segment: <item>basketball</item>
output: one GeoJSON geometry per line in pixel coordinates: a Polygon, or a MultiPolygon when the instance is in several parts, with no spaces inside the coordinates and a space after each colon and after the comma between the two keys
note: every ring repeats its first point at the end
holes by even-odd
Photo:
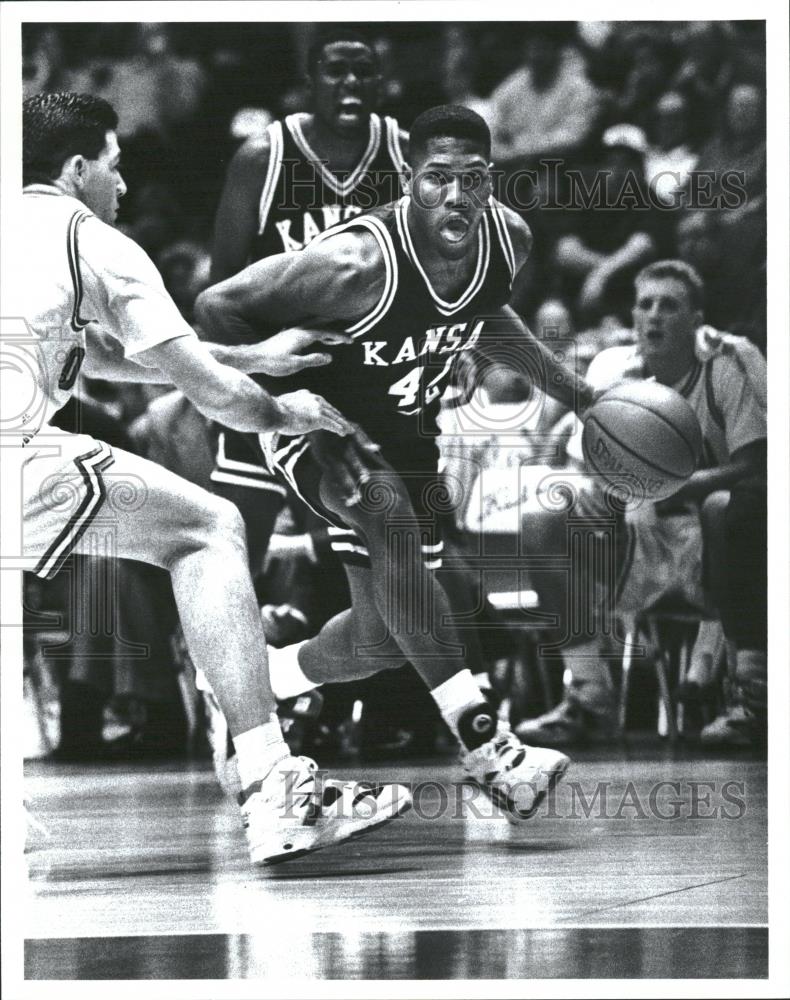
{"type": "Polygon", "coordinates": [[[676,391],[657,382],[641,381],[615,386],[597,399],[586,415],[582,439],[584,457],[590,471],[605,478],[610,484],[637,491],[650,500],[662,500],[676,492],[696,469],[702,451],[702,435],[697,417],[688,402],[676,391]]]}

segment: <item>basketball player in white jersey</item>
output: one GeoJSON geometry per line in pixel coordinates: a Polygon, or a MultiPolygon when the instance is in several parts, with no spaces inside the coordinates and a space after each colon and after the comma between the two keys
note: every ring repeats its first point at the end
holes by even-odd
{"type": "MultiPolygon", "coordinates": [[[[242,812],[253,863],[266,864],[335,843],[371,829],[409,806],[408,793],[397,786],[370,790],[357,801],[353,784],[332,783],[321,797],[312,760],[291,757],[281,734],[268,677],[265,639],[246,562],[243,525],[234,507],[152,463],[84,436],[57,431],[46,422],[71,396],[79,370],[106,378],[173,383],[205,414],[241,430],[352,433],[353,428],[328,402],[308,392],[274,399],[241,371],[282,371],[282,360],[271,356],[272,340],[265,351],[217,349],[213,352],[242,370],[220,363],[181,318],[147,254],[113,227],[119,198],[125,193],[116,134],[117,116],[107,103],[86,94],[40,94],[25,102],[23,118],[24,165],[23,228],[19,235],[16,280],[4,303],[33,333],[26,360],[42,398],[40,407],[28,406],[17,422],[26,453],[21,467],[24,552],[38,576],[50,577],[69,554],[91,551],[91,522],[112,535],[113,556],[142,560],[169,570],[186,640],[193,660],[208,677],[229,722],[244,790],[242,812]],[[134,504],[107,503],[114,481],[136,492],[134,504]]],[[[12,395],[19,399],[32,388],[29,382],[12,395]]]]}
{"type": "Polygon", "coordinates": [[[526,357],[541,364],[551,392],[578,409],[589,404],[593,393],[535,340],[507,305],[513,281],[528,257],[531,239],[526,224],[491,198],[490,133],[482,118],[467,108],[446,105],[421,114],[410,129],[410,162],[405,171],[405,198],[361,216],[314,240],[305,250],[270,257],[202,294],[196,305],[202,328],[219,340],[243,336],[267,319],[308,324],[311,316],[351,334],[354,343],[330,350],[335,359],[319,377],[323,392],[347,409],[382,449],[379,461],[370,459],[355,502],[350,504],[332,473],[331,455],[339,462],[342,454],[325,435],[263,435],[260,443],[271,465],[330,525],[337,538],[349,538],[347,568],[354,605],[298,650],[298,660],[273,678],[276,694],[292,695],[321,683],[365,676],[409,659],[425,681],[444,719],[461,743],[464,769],[513,821],[530,817],[570,763],[562,753],[522,745],[507,728],[497,724],[496,714],[472,677],[446,595],[431,571],[441,566],[443,545],[435,516],[448,499],[437,494],[436,418],[441,396],[460,352],[508,346],[511,365],[526,357]]]}
{"type": "MultiPolygon", "coordinates": [[[[627,620],[670,594],[701,610],[712,598],[725,632],[736,648],[735,678],[741,692],[729,711],[705,728],[702,742],[747,745],[764,738],[766,703],[766,450],[767,428],[765,358],[750,341],[703,326],[703,283],[693,267],[679,260],[668,260],[649,265],[636,276],[633,315],[636,344],[605,349],[592,361],[586,378],[599,392],[623,381],[650,377],[679,391],[695,410],[703,433],[703,456],[700,467],[674,496],[658,504],[648,503],[626,514],[619,577],[609,600],[619,615],[627,620]]],[[[612,690],[606,666],[599,660],[599,638],[570,651],[573,682],[558,708],[517,728],[522,738],[563,746],[598,738],[611,739],[614,719],[612,690]]],[[[691,665],[693,683],[704,684],[702,652],[715,653],[721,626],[713,620],[702,623],[691,665]]],[[[532,537],[543,541],[543,551],[554,551],[548,514],[540,526],[534,521],[532,537]]],[[[568,451],[580,458],[579,430],[568,451]]],[[[595,507],[598,495],[595,489],[581,500],[595,507]]]]}

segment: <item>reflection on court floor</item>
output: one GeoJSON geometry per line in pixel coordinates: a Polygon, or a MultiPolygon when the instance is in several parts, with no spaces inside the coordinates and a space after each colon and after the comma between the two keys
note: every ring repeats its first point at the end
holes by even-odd
{"type": "Polygon", "coordinates": [[[38,764],[27,766],[26,789],[34,816],[50,833],[27,857],[32,897],[25,918],[25,975],[30,979],[265,978],[323,979],[396,978],[758,977],[767,975],[766,795],[764,763],[746,760],[705,760],[671,753],[657,745],[609,760],[591,753],[577,759],[555,801],[521,831],[484,811],[449,761],[355,769],[368,778],[410,780],[417,797],[415,810],[370,837],[262,872],[251,870],[234,806],[218,792],[208,771],[194,765],[89,769],[38,764]]]}

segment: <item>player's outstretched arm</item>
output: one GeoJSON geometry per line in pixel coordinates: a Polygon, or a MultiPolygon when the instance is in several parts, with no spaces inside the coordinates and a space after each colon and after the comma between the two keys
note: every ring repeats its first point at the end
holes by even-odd
{"type": "Polygon", "coordinates": [[[85,329],[86,352],[85,359],[80,372],[92,378],[101,378],[109,381],[134,382],[165,385],[172,384],[171,378],[157,368],[150,368],[138,363],[134,359],[125,357],[122,345],[115,339],[104,334],[92,324],[85,329]]]}
{"type": "Polygon", "coordinates": [[[291,327],[301,325],[314,328],[324,322],[349,324],[365,315],[379,302],[384,289],[385,273],[382,254],[375,236],[366,232],[351,232],[315,240],[304,251],[275,255],[253,264],[237,275],[202,292],[195,304],[196,319],[208,340],[230,345],[249,344],[251,340],[260,339],[260,326],[291,327]]]}
{"type": "MultiPolygon", "coordinates": [[[[512,357],[525,359],[528,371],[539,373],[541,382],[539,386],[544,392],[581,416],[588,409],[596,395],[589,383],[555,357],[555,353],[533,334],[520,316],[509,306],[505,306],[495,323],[490,324],[491,336],[496,341],[501,335],[510,338],[512,330],[515,335],[514,344],[518,347],[512,357]]],[[[503,206],[514,250],[516,275],[525,266],[532,249],[532,235],[528,226],[518,214],[503,206]]]]}
{"type": "MultiPolygon", "coordinates": [[[[220,363],[207,345],[201,344],[178,311],[152,261],[139,246],[118,231],[96,219],[88,219],[81,229],[80,262],[85,274],[95,278],[86,282],[85,313],[95,321],[102,333],[96,335],[89,326],[86,336],[86,372],[114,380],[171,383],[182,389],[205,415],[235,429],[256,431],[277,430],[292,433],[305,433],[320,428],[347,435],[353,428],[323,399],[308,393],[289,394],[276,400],[239,371],[249,359],[237,357],[235,367],[220,363]]],[[[318,338],[315,333],[267,347],[262,363],[245,370],[285,375],[306,366],[302,352],[318,338]]],[[[312,364],[327,360],[313,352],[312,364]]],[[[216,347],[213,352],[227,354],[229,349],[216,347]]]]}
{"type": "Polygon", "coordinates": [[[576,412],[581,418],[599,393],[583,378],[556,358],[554,353],[532,333],[518,314],[509,306],[504,306],[500,314],[490,326],[492,330],[503,331],[499,321],[504,321],[508,335],[515,330],[519,351],[514,356],[514,361],[520,356],[526,362],[527,371],[535,373],[539,388],[549,396],[576,412]]]}
{"type": "Polygon", "coordinates": [[[262,432],[276,430],[291,434],[325,430],[344,436],[353,433],[356,428],[322,397],[304,390],[274,398],[247,376],[216,361],[204,344],[192,337],[178,337],[159,344],[139,354],[140,361],[147,366],[159,369],[208,418],[240,431],[262,432]]]}

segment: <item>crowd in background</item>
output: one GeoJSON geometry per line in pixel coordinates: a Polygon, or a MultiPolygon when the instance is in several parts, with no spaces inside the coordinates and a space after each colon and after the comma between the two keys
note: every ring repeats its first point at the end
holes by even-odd
{"type": "MultiPolygon", "coordinates": [[[[736,22],[605,22],[366,25],[374,36],[383,71],[382,113],[394,115],[406,129],[417,114],[434,103],[462,103],[482,113],[491,127],[499,198],[523,213],[534,234],[533,257],[516,290],[516,305],[537,331],[572,339],[581,368],[603,347],[629,341],[632,277],[651,260],[672,257],[691,262],[706,282],[706,322],[766,347],[766,150],[764,26],[758,21],[736,22]],[[606,177],[607,202],[589,203],[599,177],[606,177]]],[[[75,24],[24,26],[24,96],[44,90],[81,90],[107,98],[117,110],[127,193],[121,204],[120,227],[150,252],[182,314],[191,321],[194,299],[209,280],[211,228],[227,163],[239,143],[275,119],[308,106],[302,69],[313,26],[305,24],[75,24]]],[[[197,415],[178,398],[152,389],[95,382],[84,385],[82,407],[115,426],[124,447],[135,448],[205,486],[212,462],[197,415]]],[[[77,682],[98,691],[92,724],[100,736],[102,711],[111,694],[124,696],[126,726],[144,704],[143,717],[161,720],[162,745],[172,745],[173,715],[155,708],[173,701],[174,686],[141,677],[133,658],[115,657],[114,676],[95,681],[89,675],[108,658],[92,646],[77,682]]],[[[274,559],[259,574],[260,593],[274,638],[284,643],[303,636],[285,609],[297,604],[274,559]]],[[[157,636],[152,626],[168,599],[156,596],[124,633],[132,646],[143,635],[156,651],[149,664],[183,657],[171,635],[157,636]]],[[[316,565],[315,525],[296,522],[281,523],[274,538],[286,561],[301,542],[300,555],[316,565]]],[[[302,614],[313,623],[335,609],[318,607],[308,585],[302,614]]],[[[27,602],[45,608],[58,603],[44,588],[27,602]]],[[[134,588],[137,563],[121,570],[122,587],[134,588]]],[[[505,382],[494,390],[505,405],[517,388],[505,382]]],[[[338,725],[349,713],[349,695],[334,709],[338,725]]],[[[369,727],[382,733],[393,720],[369,720],[369,727]]],[[[321,562],[322,571],[335,573],[342,598],[342,572],[321,562]]],[[[147,574],[154,595],[162,585],[152,570],[147,574]]],[[[400,697],[408,698],[409,680],[401,678],[400,697]]]]}

